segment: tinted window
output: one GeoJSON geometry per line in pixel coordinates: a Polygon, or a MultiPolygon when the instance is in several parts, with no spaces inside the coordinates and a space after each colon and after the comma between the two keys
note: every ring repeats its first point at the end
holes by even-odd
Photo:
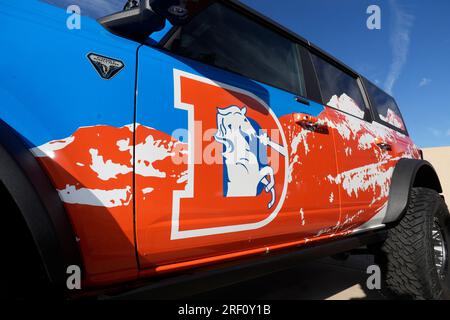
{"type": "Polygon", "coordinates": [[[219,3],[215,3],[202,12],[186,25],[180,28],[171,40],[166,44],[166,48],[177,54],[241,74],[252,79],[266,83],[300,95],[305,95],[302,73],[300,69],[300,59],[297,44],[288,40],[277,33],[265,27],[219,3]]]}
{"type": "Polygon", "coordinates": [[[312,55],[314,64],[318,77],[323,100],[327,105],[363,119],[365,115],[366,109],[362,94],[358,84],[357,79],[338,68],[315,55],[312,55]]]}
{"type": "Polygon", "coordinates": [[[405,132],[405,128],[400,111],[394,99],[383,91],[369,82],[365,81],[366,88],[372,105],[378,115],[380,120],[385,123],[389,124],[405,132]]]}
{"type": "Polygon", "coordinates": [[[126,0],[41,0],[41,1],[66,9],[71,5],[78,5],[81,10],[81,15],[89,16],[95,19],[102,17],[121,11],[124,7],[126,0]]]}

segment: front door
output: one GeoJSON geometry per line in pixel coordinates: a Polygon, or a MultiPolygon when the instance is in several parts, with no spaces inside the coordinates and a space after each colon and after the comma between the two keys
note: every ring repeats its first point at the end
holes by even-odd
{"type": "Polygon", "coordinates": [[[326,112],[324,107],[306,99],[295,99],[300,95],[306,96],[303,70],[298,45],[218,2],[175,33],[162,50],[142,46],[139,55],[137,112],[135,134],[135,171],[136,233],[140,267],[163,271],[253,253],[263,252],[329,235],[339,221],[340,198],[338,186],[328,182],[326,177],[337,173],[333,135],[327,130],[315,130],[315,127],[299,121],[299,116],[307,114],[318,118],[326,112]]]}

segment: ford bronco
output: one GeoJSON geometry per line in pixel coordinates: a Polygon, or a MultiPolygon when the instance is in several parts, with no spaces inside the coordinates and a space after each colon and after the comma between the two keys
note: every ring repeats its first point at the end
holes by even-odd
{"type": "Polygon", "coordinates": [[[42,297],[82,298],[87,297],[179,297],[288,268],[306,259],[332,255],[362,247],[374,254],[381,269],[384,291],[391,296],[418,299],[449,299],[449,216],[437,174],[412,141],[395,100],[363,76],[303,38],[237,1],[171,0],[116,0],[108,1],[54,0],[0,1],[1,80],[0,85],[0,191],[3,201],[2,264],[8,283],[8,295],[13,298],[42,297]],[[72,270],[79,270],[80,284],[69,287],[72,270]]]}

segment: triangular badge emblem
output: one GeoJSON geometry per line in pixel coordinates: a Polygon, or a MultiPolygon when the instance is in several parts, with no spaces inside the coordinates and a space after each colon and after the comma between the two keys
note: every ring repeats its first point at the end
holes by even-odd
{"type": "Polygon", "coordinates": [[[124,63],[119,60],[110,58],[96,54],[92,53],[87,55],[89,60],[99,75],[104,79],[108,80],[112,78],[120,72],[124,67],[124,63]]]}

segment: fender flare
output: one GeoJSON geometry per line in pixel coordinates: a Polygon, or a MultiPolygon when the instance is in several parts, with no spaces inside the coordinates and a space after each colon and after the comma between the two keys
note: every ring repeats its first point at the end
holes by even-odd
{"type": "Polygon", "coordinates": [[[48,279],[51,285],[57,288],[64,289],[66,280],[66,274],[67,266],[74,265],[83,266],[80,254],[73,229],[59,196],[46,173],[26,145],[24,139],[10,126],[0,119],[0,181],[9,193],[19,209],[31,235],[42,262],[48,279]]]}
{"type": "Polygon", "coordinates": [[[397,164],[394,170],[392,178],[386,215],[383,221],[384,224],[394,223],[400,220],[405,213],[408,206],[411,189],[415,187],[422,187],[432,189],[439,193],[442,193],[442,187],[437,174],[433,166],[428,161],[413,159],[401,159],[397,164]]]}

